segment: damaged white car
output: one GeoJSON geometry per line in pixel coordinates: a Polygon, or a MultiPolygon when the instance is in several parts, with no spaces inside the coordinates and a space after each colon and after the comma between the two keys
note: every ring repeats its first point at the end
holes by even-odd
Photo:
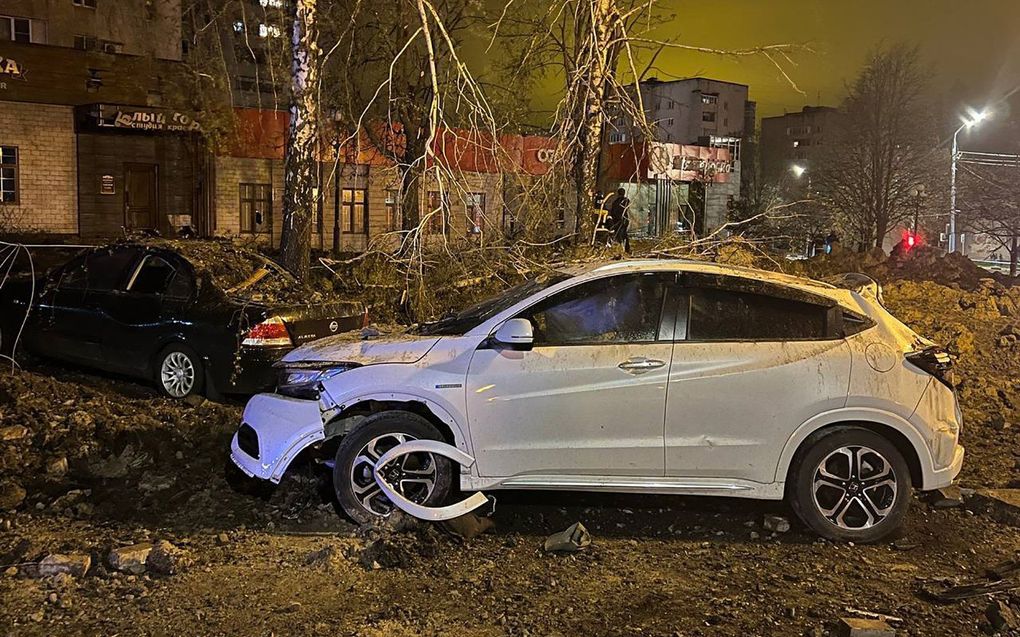
{"type": "MultiPolygon", "coordinates": [[[[232,459],[247,474],[277,483],[297,455],[308,447],[329,455],[338,502],[355,521],[368,522],[390,515],[396,503],[422,517],[446,504],[455,481],[464,492],[511,488],[707,495],[787,500],[806,525],[828,538],[865,542],[880,539],[902,524],[914,491],[948,486],[960,471],[964,450],[958,443],[962,417],[952,390],[949,355],[905,326],[882,308],[878,285],[857,274],[834,285],[767,272],[695,261],[624,261],[569,274],[551,274],[515,287],[485,302],[408,333],[367,340],[342,335],[317,341],[288,353],[278,390],[251,398],[232,444],[232,459]],[[414,440],[434,443],[397,447],[414,440]]],[[[444,507],[447,515],[479,505],[477,496],[468,505],[444,507]]]]}

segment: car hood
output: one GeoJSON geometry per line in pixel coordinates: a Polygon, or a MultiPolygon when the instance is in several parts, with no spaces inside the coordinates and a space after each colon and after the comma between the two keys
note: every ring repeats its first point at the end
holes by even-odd
{"type": "Polygon", "coordinates": [[[310,362],[350,362],[366,365],[380,363],[414,363],[421,359],[441,338],[437,336],[423,336],[408,334],[385,335],[364,340],[358,332],[353,332],[320,339],[294,349],[282,358],[283,363],[310,362]]]}

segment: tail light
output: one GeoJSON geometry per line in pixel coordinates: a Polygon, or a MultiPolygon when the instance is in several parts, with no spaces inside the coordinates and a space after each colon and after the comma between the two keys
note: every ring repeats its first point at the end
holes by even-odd
{"type": "Polygon", "coordinates": [[[953,364],[950,355],[942,347],[932,346],[924,349],[906,354],[907,361],[929,374],[952,390],[954,387],[952,368],[953,364]]]}
{"type": "Polygon", "coordinates": [[[294,345],[285,324],[281,318],[277,317],[271,317],[252,327],[243,341],[241,345],[250,346],[264,347],[273,346],[289,346],[294,345]]]}

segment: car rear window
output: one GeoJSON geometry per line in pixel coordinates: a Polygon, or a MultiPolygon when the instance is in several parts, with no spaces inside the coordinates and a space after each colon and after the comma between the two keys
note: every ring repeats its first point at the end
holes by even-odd
{"type": "Polygon", "coordinates": [[[707,341],[734,340],[769,341],[820,339],[827,337],[826,321],[828,308],[805,302],[752,293],[720,289],[696,289],[691,291],[688,331],[688,340],[707,341]]]}

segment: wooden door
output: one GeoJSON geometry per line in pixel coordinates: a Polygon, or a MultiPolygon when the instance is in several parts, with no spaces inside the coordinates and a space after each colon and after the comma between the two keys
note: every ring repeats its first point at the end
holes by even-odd
{"type": "Polygon", "coordinates": [[[124,210],[124,224],[126,229],[158,229],[157,165],[153,164],[125,163],[124,210]]]}

